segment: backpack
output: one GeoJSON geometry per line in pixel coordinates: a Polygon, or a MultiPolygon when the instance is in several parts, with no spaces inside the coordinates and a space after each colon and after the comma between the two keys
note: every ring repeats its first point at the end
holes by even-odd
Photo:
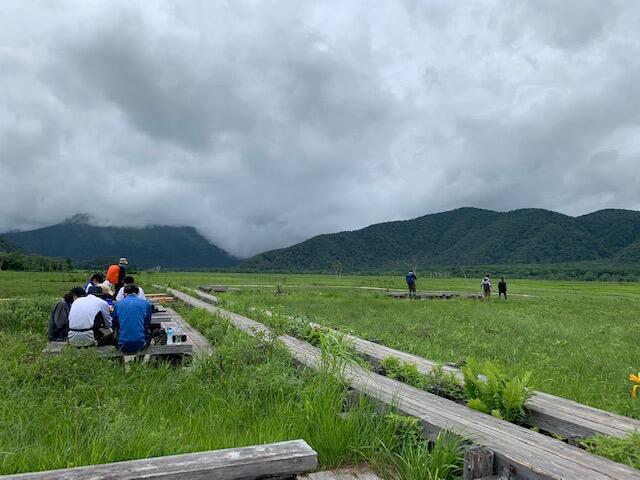
{"type": "Polygon", "coordinates": [[[117,285],[119,281],[120,270],[120,266],[115,264],[113,264],[108,267],[106,275],[107,280],[113,285],[117,285]]]}

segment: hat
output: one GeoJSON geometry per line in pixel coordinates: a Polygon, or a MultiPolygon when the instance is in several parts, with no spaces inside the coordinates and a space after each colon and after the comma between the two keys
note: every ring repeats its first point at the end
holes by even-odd
{"type": "Polygon", "coordinates": [[[99,286],[92,286],[88,289],[87,293],[93,295],[99,295],[103,294],[103,291],[101,287],[99,286]]]}
{"type": "Polygon", "coordinates": [[[119,261],[119,264],[122,265],[128,265],[128,262],[126,258],[125,257],[121,257],[119,261]]]}

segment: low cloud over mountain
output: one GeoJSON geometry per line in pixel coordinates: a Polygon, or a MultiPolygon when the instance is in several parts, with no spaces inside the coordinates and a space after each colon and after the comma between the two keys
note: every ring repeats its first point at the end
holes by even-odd
{"type": "Polygon", "coordinates": [[[377,222],[469,205],[502,210],[524,207],[543,207],[575,215],[607,207],[639,208],[640,164],[640,4],[618,1],[455,2],[415,1],[326,3],[322,2],[96,1],[26,2],[8,0],[0,8],[0,231],[48,226],[82,210],[111,225],[193,225],[217,245],[239,257],[291,244],[319,233],[360,227],[377,222]]]}

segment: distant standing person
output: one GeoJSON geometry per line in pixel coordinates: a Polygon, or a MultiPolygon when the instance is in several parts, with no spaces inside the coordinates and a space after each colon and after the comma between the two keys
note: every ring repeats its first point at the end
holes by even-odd
{"type": "Polygon", "coordinates": [[[498,285],[499,295],[499,299],[503,294],[505,301],[507,298],[507,285],[505,280],[504,277],[501,277],[501,280],[498,285]]]}
{"type": "Polygon", "coordinates": [[[417,278],[416,274],[412,271],[409,271],[406,276],[406,281],[408,286],[409,292],[409,296],[415,296],[416,294],[416,282],[417,278]]]}
{"type": "Polygon", "coordinates": [[[118,264],[113,264],[108,267],[106,276],[108,281],[115,287],[116,294],[124,285],[124,278],[126,275],[126,265],[128,265],[128,260],[124,257],[120,257],[118,264]]]}
{"type": "Polygon", "coordinates": [[[488,274],[486,274],[481,283],[481,285],[483,292],[483,299],[487,299],[490,298],[491,294],[491,284],[490,279],[488,274]]]}

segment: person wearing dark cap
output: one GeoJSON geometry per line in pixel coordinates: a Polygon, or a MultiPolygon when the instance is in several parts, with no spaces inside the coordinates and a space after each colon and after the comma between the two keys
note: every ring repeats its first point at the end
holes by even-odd
{"type": "Polygon", "coordinates": [[[63,299],[57,303],[52,312],[48,324],[48,340],[58,342],[67,341],[69,328],[69,313],[72,303],[78,298],[86,296],[85,290],[81,287],[74,287],[64,295],[63,299]]]}
{"type": "Polygon", "coordinates": [[[85,293],[88,293],[90,287],[101,284],[105,282],[105,275],[101,273],[94,273],[84,287],[85,293]]]}

